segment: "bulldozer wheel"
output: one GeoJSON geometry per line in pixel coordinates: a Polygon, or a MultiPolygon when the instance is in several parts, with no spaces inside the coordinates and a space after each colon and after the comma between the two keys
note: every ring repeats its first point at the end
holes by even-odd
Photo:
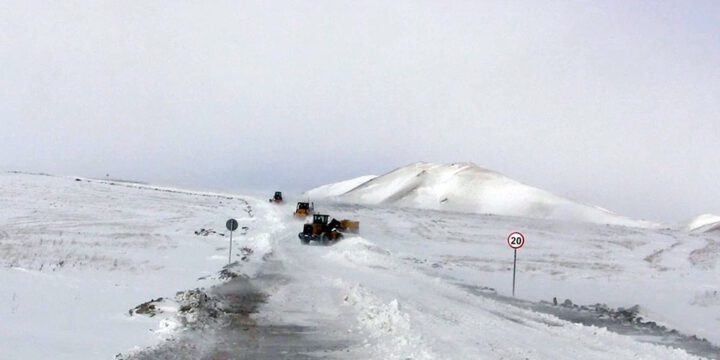
{"type": "Polygon", "coordinates": [[[299,238],[301,242],[301,244],[305,244],[305,245],[309,243],[311,241],[303,236],[304,234],[302,232],[298,234],[299,238]]]}

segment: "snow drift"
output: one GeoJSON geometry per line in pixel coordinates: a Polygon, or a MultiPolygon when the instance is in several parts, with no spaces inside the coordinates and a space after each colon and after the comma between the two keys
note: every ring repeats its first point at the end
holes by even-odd
{"type": "Polygon", "coordinates": [[[377,177],[362,177],[338,183],[326,185],[307,191],[305,195],[315,199],[332,199],[340,202],[366,204],[379,204],[429,209],[514,216],[620,225],[639,227],[655,227],[653,223],[625,218],[600,207],[582,204],[560,197],[543,190],[526,185],[493,171],[483,168],[471,163],[459,163],[444,165],[422,162],[417,162],[377,177]]]}

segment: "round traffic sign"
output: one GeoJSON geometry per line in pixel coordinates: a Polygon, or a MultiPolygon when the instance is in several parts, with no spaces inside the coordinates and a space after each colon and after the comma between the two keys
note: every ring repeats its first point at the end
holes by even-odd
{"type": "Polygon", "coordinates": [[[519,232],[514,232],[510,234],[509,233],[507,240],[508,245],[512,248],[514,249],[518,249],[522,247],[525,243],[525,239],[523,234],[519,232]]]}
{"type": "Polygon", "coordinates": [[[232,219],[232,218],[226,221],[226,228],[231,231],[236,231],[239,225],[236,219],[232,219]]]}

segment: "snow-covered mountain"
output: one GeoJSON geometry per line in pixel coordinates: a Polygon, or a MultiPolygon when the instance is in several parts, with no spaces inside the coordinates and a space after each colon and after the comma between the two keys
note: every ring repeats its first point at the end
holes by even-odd
{"type": "Polygon", "coordinates": [[[355,178],[321,186],[305,192],[304,195],[313,198],[324,198],[337,196],[345,193],[377,177],[374,175],[369,175],[365,176],[362,176],[355,178]]]}
{"type": "Polygon", "coordinates": [[[376,177],[362,177],[341,182],[322,186],[307,191],[305,195],[314,199],[331,199],[348,203],[393,205],[403,207],[502,215],[620,225],[639,227],[653,227],[658,226],[650,222],[630,219],[616,214],[600,207],[578,203],[551,193],[516,181],[496,172],[483,168],[471,163],[459,163],[444,165],[422,162],[417,162],[376,177]]]}
{"type": "Polygon", "coordinates": [[[720,232],[720,216],[711,214],[703,214],[692,219],[686,223],[685,228],[687,231],[704,233],[711,232],[720,232]]]}

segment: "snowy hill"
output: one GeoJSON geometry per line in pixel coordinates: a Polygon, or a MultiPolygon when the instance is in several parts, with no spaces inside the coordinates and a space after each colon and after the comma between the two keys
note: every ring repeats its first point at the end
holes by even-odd
{"type": "Polygon", "coordinates": [[[377,177],[362,177],[334,184],[325,185],[308,191],[304,194],[316,199],[326,198],[346,203],[393,205],[403,207],[502,215],[620,225],[638,227],[656,227],[653,223],[625,218],[600,207],[581,204],[521,183],[496,172],[483,168],[471,163],[460,163],[444,165],[422,162],[417,162],[377,177]]]}
{"type": "Polygon", "coordinates": [[[704,233],[711,232],[720,232],[720,216],[711,214],[703,214],[687,222],[685,228],[687,231],[704,233]]]}
{"type": "Polygon", "coordinates": [[[313,198],[324,198],[341,195],[377,177],[374,175],[370,175],[366,176],[362,176],[355,178],[325,185],[315,188],[304,193],[304,195],[313,198]]]}

